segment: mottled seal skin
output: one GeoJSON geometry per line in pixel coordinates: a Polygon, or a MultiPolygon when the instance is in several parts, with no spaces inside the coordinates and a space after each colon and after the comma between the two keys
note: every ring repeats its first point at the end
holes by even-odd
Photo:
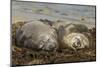
{"type": "Polygon", "coordinates": [[[64,25],[59,25],[58,29],[57,30],[58,36],[58,40],[60,49],[74,49],[72,50],[77,51],[77,49],[81,49],[87,47],[89,47],[89,39],[82,33],[85,32],[89,29],[87,27],[81,24],[74,24],[70,23],[72,24],[67,24],[63,26],[64,25]]]}
{"type": "Polygon", "coordinates": [[[17,46],[25,47],[36,50],[43,50],[50,51],[54,51],[58,49],[57,34],[55,30],[50,26],[42,23],[43,22],[37,21],[33,21],[35,22],[30,22],[25,24],[16,32],[16,36],[17,46]]]}
{"type": "Polygon", "coordinates": [[[89,47],[89,42],[88,38],[84,35],[80,33],[70,33],[69,35],[65,35],[63,39],[64,43],[68,46],[67,47],[71,48],[75,51],[78,49],[83,49],[81,48],[89,47]]]}

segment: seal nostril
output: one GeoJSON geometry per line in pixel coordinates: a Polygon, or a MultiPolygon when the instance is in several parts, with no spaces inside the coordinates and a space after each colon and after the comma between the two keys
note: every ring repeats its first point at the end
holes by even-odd
{"type": "Polygon", "coordinates": [[[56,48],[52,45],[49,46],[50,50],[54,50],[56,48]]]}

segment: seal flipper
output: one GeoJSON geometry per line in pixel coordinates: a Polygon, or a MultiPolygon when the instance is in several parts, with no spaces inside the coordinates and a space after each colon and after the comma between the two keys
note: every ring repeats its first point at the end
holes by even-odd
{"type": "Polygon", "coordinates": [[[58,29],[57,33],[58,35],[58,42],[61,44],[63,44],[62,39],[63,41],[63,37],[65,34],[65,28],[62,26],[61,25],[58,29]]]}
{"type": "Polygon", "coordinates": [[[15,40],[16,46],[22,46],[22,44],[21,44],[23,39],[25,39],[24,35],[23,37],[23,32],[20,28],[16,31],[16,35],[15,40]]]}

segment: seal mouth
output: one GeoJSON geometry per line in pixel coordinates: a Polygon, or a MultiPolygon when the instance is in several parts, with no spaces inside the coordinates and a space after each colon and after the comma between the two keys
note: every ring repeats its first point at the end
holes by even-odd
{"type": "Polygon", "coordinates": [[[55,51],[56,49],[56,45],[53,43],[48,43],[44,44],[45,45],[41,48],[44,50],[49,51],[55,51]]]}
{"type": "Polygon", "coordinates": [[[81,47],[81,42],[79,38],[75,38],[75,42],[73,43],[73,47],[77,48],[81,47]]]}

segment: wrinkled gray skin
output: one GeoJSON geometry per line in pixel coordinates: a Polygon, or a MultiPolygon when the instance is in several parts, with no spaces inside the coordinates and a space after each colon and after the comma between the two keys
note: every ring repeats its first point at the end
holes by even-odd
{"type": "Polygon", "coordinates": [[[25,24],[16,32],[16,36],[17,46],[25,47],[30,48],[36,50],[43,50],[50,51],[54,51],[58,49],[57,36],[57,35],[54,29],[48,25],[44,24],[39,21],[33,21],[35,22],[30,22],[25,24]]]}

